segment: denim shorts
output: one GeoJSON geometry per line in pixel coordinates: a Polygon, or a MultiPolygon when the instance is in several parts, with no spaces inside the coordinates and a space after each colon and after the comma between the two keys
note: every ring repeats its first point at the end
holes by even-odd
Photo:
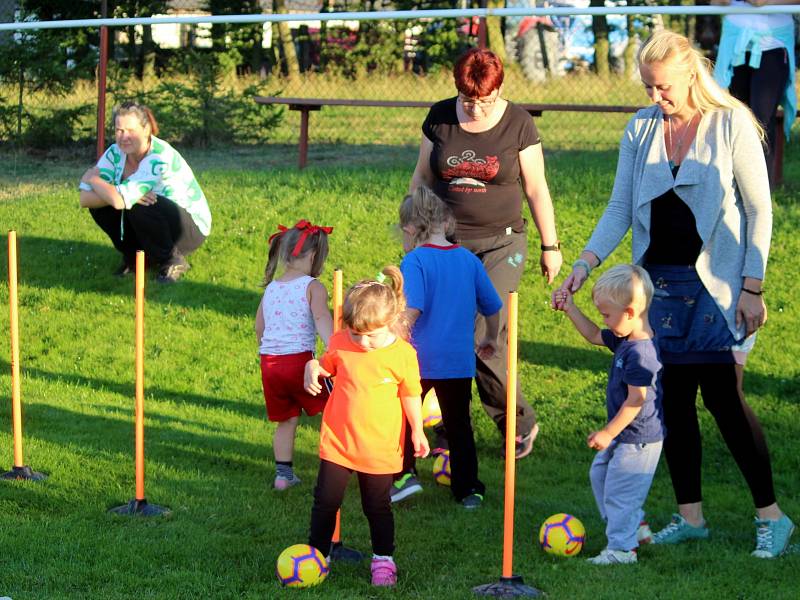
{"type": "Polygon", "coordinates": [[[654,284],[654,296],[649,312],[650,323],[657,337],[663,363],[733,363],[732,347],[740,341],[734,338],[721,311],[703,284],[693,266],[681,265],[644,265],[654,284]]]}

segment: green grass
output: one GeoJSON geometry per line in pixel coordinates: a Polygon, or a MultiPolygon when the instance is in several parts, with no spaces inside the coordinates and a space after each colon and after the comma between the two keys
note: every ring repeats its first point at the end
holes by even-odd
{"type": "MultiPolygon", "coordinates": [[[[274,576],[274,561],[282,548],[306,539],[316,465],[317,419],[305,419],[298,433],[296,464],[304,484],[280,496],[272,491],[271,425],[265,420],[252,319],[259,300],[267,237],[278,226],[303,217],[335,227],[325,280],[329,285],[332,267],[342,266],[347,284],[402,256],[392,225],[414,163],[416,149],[410,142],[406,147],[312,146],[312,169],[295,172],[293,146],[186,153],[211,201],[215,227],[206,244],[192,257],[193,268],[180,284],[163,288],[148,278],[146,314],[147,499],[173,509],[171,519],[131,519],[108,516],[106,510],[133,497],[133,282],[109,276],[119,258],[86,213],[78,209],[74,186],[91,153],[41,161],[5,154],[0,179],[0,230],[16,229],[19,237],[20,327],[26,463],[50,476],[42,483],[0,482],[0,593],[19,599],[223,598],[469,598],[471,587],[496,580],[501,573],[503,464],[499,457],[500,438],[476,400],[473,405],[482,477],[489,487],[485,507],[471,515],[458,508],[421,463],[425,493],[396,509],[397,553],[401,574],[397,591],[372,590],[367,565],[336,565],[331,579],[311,591],[282,591],[274,576]]],[[[585,345],[563,316],[548,309],[549,290],[530,263],[520,290],[520,374],[525,391],[539,413],[543,429],[532,456],[517,464],[515,570],[552,598],[795,598],[800,560],[796,542],[789,556],[768,563],[750,558],[754,535],[751,499],[709,416],[703,411],[705,506],[714,537],[708,542],[672,548],[643,548],[637,567],[602,569],[578,559],[557,560],[544,555],[532,542],[540,523],[552,513],[566,511],[581,517],[589,535],[582,557],[597,553],[605,543],[586,475],[593,453],[584,446],[585,434],[604,420],[604,384],[609,355],[585,345]]],[[[771,318],[748,365],[745,387],[769,437],[779,500],[788,513],[800,519],[799,441],[800,354],[797,261],[800,254],[798,185],[794,183],[776,194],[774,240],[766,289],[771,318]]],[[[604,205],[613,181],[615,153],[561,151],[548,155],[548,174],[567,263],[575,259],[604,205]]],[[[12,456],[7,286],[0,290],[0,466],[9,468],[12,456]]],[[[368,552],[369,537],[354,484],[342,510],[347,544],[368,552]]],[[[662,527],[675,507],[665,465],[660,465],[648,503],[651,524],[662,527]]],[[[790,145],[785,174],[788,182],[798,182],[800,158],[790,145]]],[[[607,263],[626,261],[630,247],[624,244],[607,263]]],[[[589,311],[586,293],[578,301],[589,311]]],[[[0,275],[6,281],[5,257],[0,275]]]]}

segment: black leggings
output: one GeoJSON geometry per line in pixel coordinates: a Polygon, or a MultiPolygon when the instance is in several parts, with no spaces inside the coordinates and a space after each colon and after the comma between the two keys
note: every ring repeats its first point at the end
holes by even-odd
{"type": "Polygon", "coordinates": [[[787,51],[783,47],[763,52],[761,59],[760,67],[756,69],[748,66],[751,53],[746,53],[744,64],[734,68],[731,82],[729,88],[731,94],[749,106],[756,117],[765,129],[768,140],[768,165],[775,149],[776,110],[783,95],[789,76],[789,65],[787,51]]]}
{"type": "MultiPolygon", "coordinates": [[[[461,500],[472,493],[485,494],[485,486],[478,478],[478,461],[470,415],[470,409],[472,378],[459,378],[457,379],[422,379],[423,398],[432,387],[437,396],[447,437],[450,454],[451,482],[451,490],[456,500],[461,500]]],[[[415,460],[410,427],[407,423],[404,450],[403,472],[411,472],[415,471],[415,460]]]]}
{"type": "Polygon", "coordinates": [[[130,209],[122,211],[109,206],[90,210],[91,215],[97,224],[108,236],[118,251],[123,254],[124,259],[129,265],[133,265],[135,255],[138,250],[144,250],[149,263],[162,264],[176,254],[186,256],[198,248],[203,242],[205,238],[187,211],[166,197],[158,196],[155,204],[149,205],[136,204],[130,209]]]}
{"type": "Polygon", "coordinates": [[[720,432],[750,489],[756,508],[762,508],[775,503],[775,496],[768,448],[759,422],[752,410],[738,393],[735,364],[665,364],[663,375],[663,404],[667,436],[663,446],[678,504],[701,502],[701,468],[702,450],[696,403],[697,390],[699,386],[704,404],[716,421],[720,432]]]}
{"type": "MultiPolygon", "coordinates": [[[[318,549],[326,556],[330,555],[332,538],[335,527],[336,514],[342,504],[346,487],[353,470],[323,459],[320,463],[317,481],[314,491],[314,503],[312,508],[309,541],[309,545],[318,549]]],[[[393,481],[393,474],[380,475],[357,472],[363,511],[368,520],[373,550],[375,555],[390,556],[394,553],[394,523],[390,499],[390,491],[393,481]]]]}

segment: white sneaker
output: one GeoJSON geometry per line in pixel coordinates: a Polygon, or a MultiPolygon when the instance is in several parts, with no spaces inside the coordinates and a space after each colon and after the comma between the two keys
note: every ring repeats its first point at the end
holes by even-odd
{"type": "Polygon", "coordinates": [[[636,550],[627,551],[613,550],[605,547],[597,556],[587,559],[590,564],[599,565],[628,564],[632,564],[637,562],[637,554],[636,550]]]}
{"type": "Polygon", "coordinates": [[[652,544],[652,535],[653,535],[648,523],[646,521],[642,521],[639,526],[637,530],[637,540],[640,545],[652,544]]]}

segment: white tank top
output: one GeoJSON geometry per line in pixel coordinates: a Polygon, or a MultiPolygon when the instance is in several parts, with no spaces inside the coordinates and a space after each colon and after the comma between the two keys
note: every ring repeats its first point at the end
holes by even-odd
{"type": "Polygon", "coordinates": [[[307,297],[307,287],[315,279],[310,276],[302,276],[288,282],[274,281],[270,282],[263,293],[262,312],[265,325],[260,347],[260,354],[277,355],[285,355],[315,350],[316,343],[316,332],[313,317],[307,297]]]}
{"type": "MultiPolygon", "coordinates": [[[[771,30],[788,26],[793,26],[793,19],[791,14],[776,13],[763,15],[747,14],[737,14],[727,15],[724,17],[737,27],[745,29],[751,29],[757,31],[762,34],[760,41],[761,50],[766,51],[784,47],[784,43],[768,34],[771,30]]],[[[744,7],[751,7],[752,5],[743,0],[732,0],[729,6],[744,7]]]]}

